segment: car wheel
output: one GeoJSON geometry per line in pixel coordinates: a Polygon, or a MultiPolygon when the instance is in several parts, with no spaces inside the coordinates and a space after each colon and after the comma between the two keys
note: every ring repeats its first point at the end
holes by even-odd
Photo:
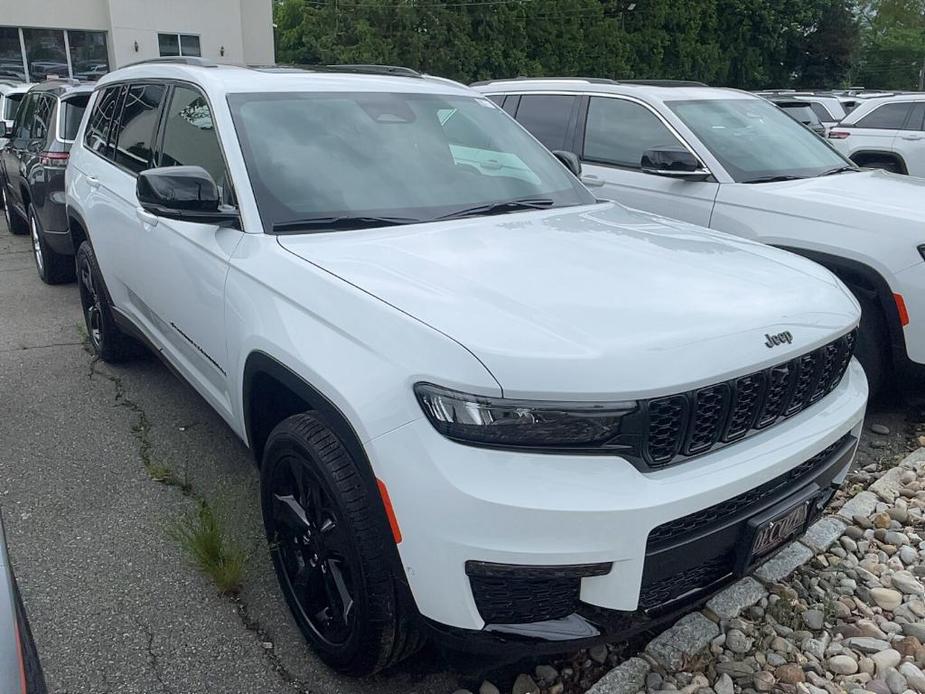
{"type": "Polygon", "coordinates": [[[33,249],[33,254],[39,276],[45,283],[52,285],[74,281],[75,276],[75,269],[74,260],[71,256],[58,254],[48,246],[33,206],[29,206],[29,225],[33,249]]]}
{"type": "Polygon", "coordinates": [[[315,415],[308,413],[291,416],[276,427],[267,441],[261,469],[262,510],[274,567],[285,598],[302,633],[323,660],[334,669],[352,675],[369,675],[412,654],[424,644],[415,610],[399,597],[399,588],[385,547],[392,540],[379,499],[338,437],[315,415]]]}
{"type": "Polygon", "coordinates": [[[883,313],[876,300],[865,296],[857,296],[862,309],[862,313],[855,352],[855,356],[864,368],[868,383],[871,399],[879,394],[885,383],[888,366],[888,355],[886,346],[889,342],[883,313]]]}
{"type": "Polygon", "coordinates": [[[122,333],[115,322],[109,297],[91,245],[88,241],[84,241],[77,250],[76,261],[79,291],[89,343],[95,354],[104,361],[111,363],[118,363],[134,355],[137,349],[134,340],[122,333]]]}
{"type": "Polygon", "coordinates": [[[18,214],[12,207],[7,195],[5,183],[0,182],[0,196],[4,212],[6,224],[9,232],[15,235],[24,235],[28,230],[27,226],[18,214]]]}

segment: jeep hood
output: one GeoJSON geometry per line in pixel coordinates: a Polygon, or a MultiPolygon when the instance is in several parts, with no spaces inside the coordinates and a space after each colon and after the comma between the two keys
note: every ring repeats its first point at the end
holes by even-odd
{"type": "Polygon", "coordinates": [[[840,282],[826,270],[802,258],[730,236],[606,203],[578,208],[538,211],[380,229],[279,236],[282,247],[457,341],[485,365],[507,396],[562,398],[652,397],[741,375],[780,362],[828,342],[852,328],[860,318],[857,304],[840,282]],[[768,348],[766,334],[790,333],[793,341],[768,348]]]}

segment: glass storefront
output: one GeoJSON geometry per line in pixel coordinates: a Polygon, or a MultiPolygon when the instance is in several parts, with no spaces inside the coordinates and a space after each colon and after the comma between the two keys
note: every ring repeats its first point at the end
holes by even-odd
{"type": "Polygon", "coordinates": [[[11,79],[34,82],[41,81],[52,77],[69,78],[81,80],[95,80],[109,71],[106,32],[98,31],[0,27],[0,79],[11,79]]]}

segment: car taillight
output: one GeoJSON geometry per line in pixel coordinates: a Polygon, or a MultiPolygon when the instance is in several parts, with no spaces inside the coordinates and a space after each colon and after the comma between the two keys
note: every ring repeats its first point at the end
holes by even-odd
{"type": "Polygon", "coordinates": [[[69,157],[69,152],[40,152],[39,158],[40,164],[47,167],[66,167],[69,157]]]}
{"type": "Polygon", "coordinates": [[[828,139],[833,139],[842,140],[847,138],[850,136],[850,132],[836,130],[831,130],[828,134],[828,139]]]}

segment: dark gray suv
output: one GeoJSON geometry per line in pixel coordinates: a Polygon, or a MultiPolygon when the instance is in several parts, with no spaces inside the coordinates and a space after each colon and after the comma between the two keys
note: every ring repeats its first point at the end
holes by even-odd
{"type": "Polygon", "coordinates": [[[74,249],[70,239],[64,199],[64,173],[72,143],[93,88],[91,83],[47,82],[33,87],[21,101],[6,145],[0,153],[0,202],[5,210],[8,227],[13,234],[31,233],[37,272],[48,285],[74,281],[74,249]]]}

